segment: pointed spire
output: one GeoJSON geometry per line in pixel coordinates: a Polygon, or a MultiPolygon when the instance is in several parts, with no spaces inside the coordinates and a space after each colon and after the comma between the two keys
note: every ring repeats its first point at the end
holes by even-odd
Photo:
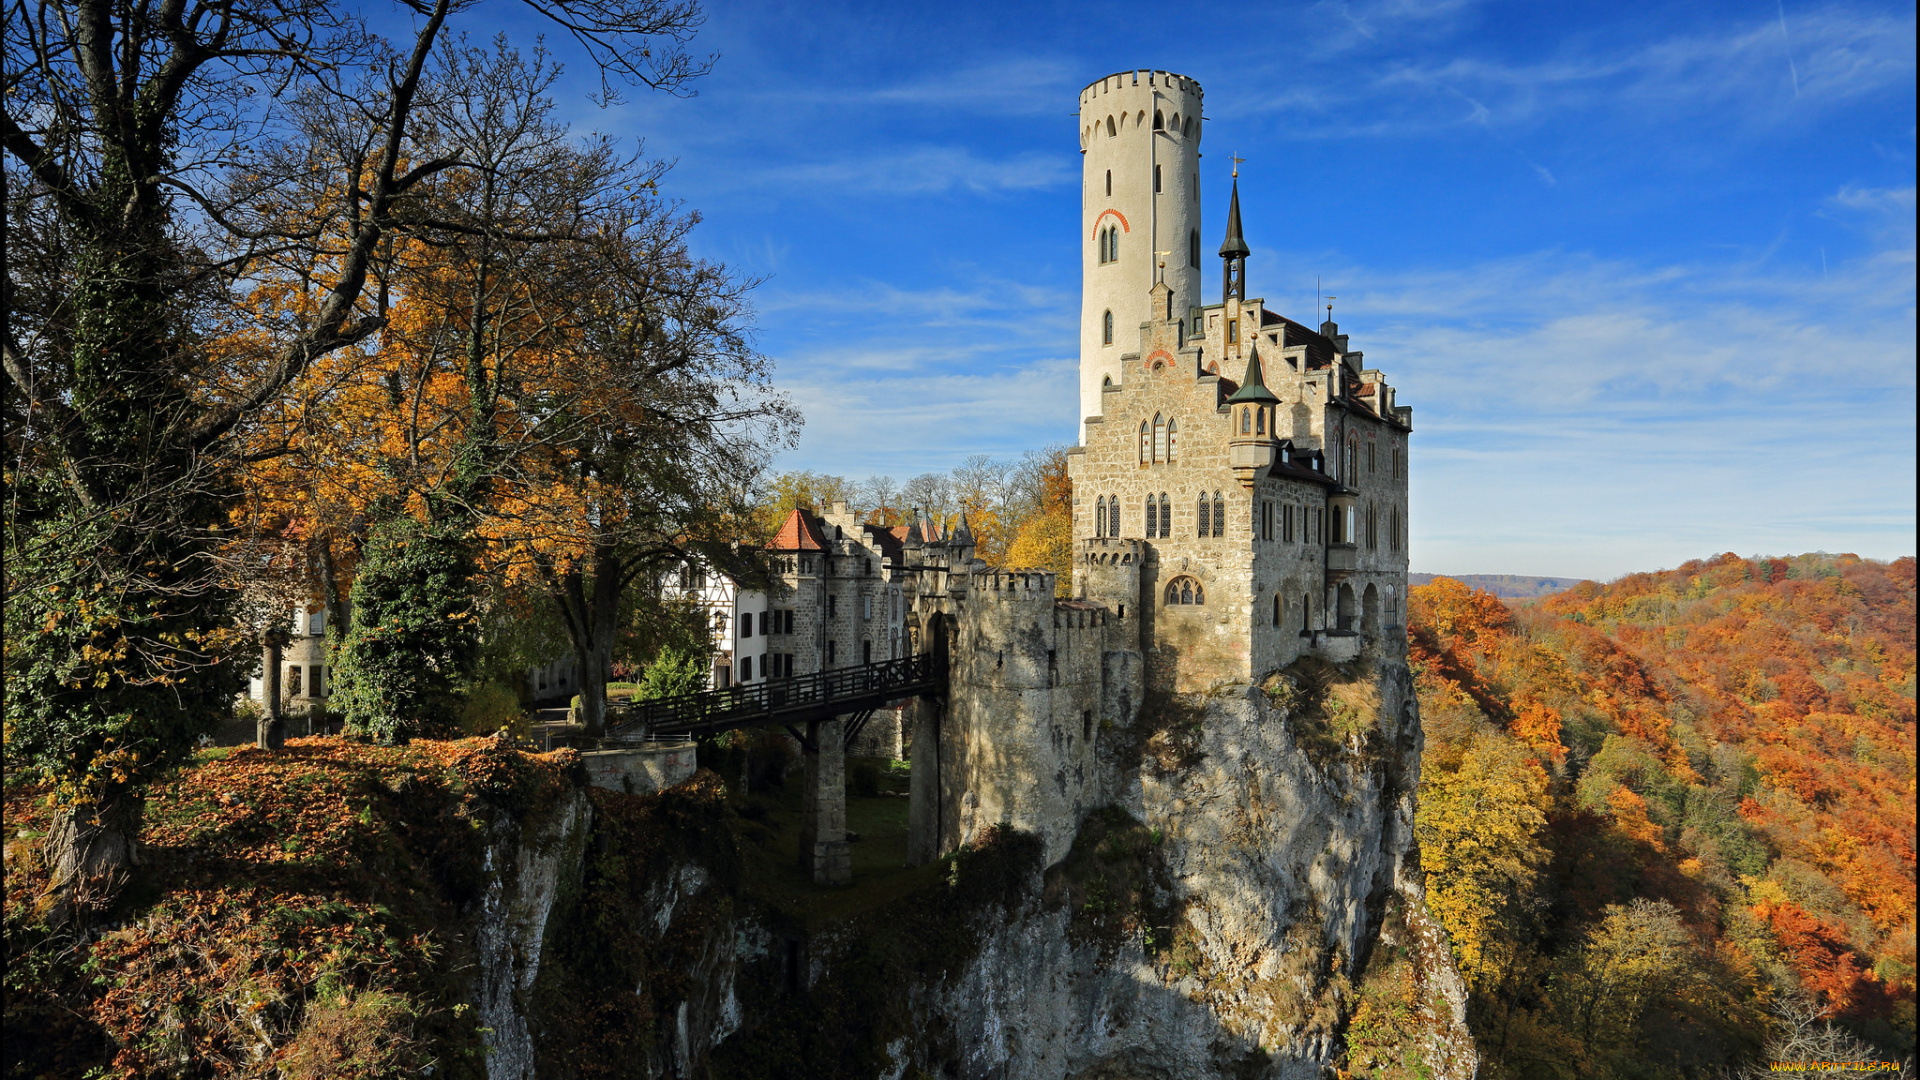
{"type": "Polygon", "coordinates": [[[1228,400],[1229,404],[1253,403],[1258,404],[1276,404],[1280,401],[1264,384],[1263,369],[1258,355],[1256,343],[1249,351],[1249,358],[1244,379],[1241,386],[1228,400]]]}
{"type": "Polygon", "coordinates": [[[917,549],[923,547],[924,539],[920,523],[921,514],[918,507],[914,507],[911,516],[911,523],[903,543],[903,547],[917,549]]]}
{"type": "Polygon", "coordinates": [[[1243,238],[1239,203],[1237,189],[1237,178],[1233,183],[1227,227],[1226,237],[1219,251],[1219,255],[1224,258],[1244,258],[1250,254],[1250,249],[1243,238]]]}
{"type": "Polygon", "coordinates": [[[966,515],[963,510],[958,525],[951,538],[955,545],[963,545],[971,547],[974,542],[968,524],[966,515]]]}

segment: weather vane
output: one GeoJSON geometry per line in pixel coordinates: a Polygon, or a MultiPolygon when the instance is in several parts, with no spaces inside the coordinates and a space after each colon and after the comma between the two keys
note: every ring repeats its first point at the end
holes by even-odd
{"type": "Polygon", "coordinates": [[[1238,165],[1247,159],[1229,155],[1232,163],[1232,177],[1237,179],[1238,171],[1238,165]]]}

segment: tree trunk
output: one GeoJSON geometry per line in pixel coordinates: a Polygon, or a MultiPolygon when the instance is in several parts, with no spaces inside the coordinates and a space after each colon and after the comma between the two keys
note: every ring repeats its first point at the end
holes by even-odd
{"type": "Polygon", "coordinates": [[[578,566],[559,577],[554,597],[568,631],[580,677],[580,708],[578,716],[589,737],[597,738],[604,734],[606,721],[606,684],[611,674],[611,657],[617,632],[618,607],[624,568],[616,553],[604,547],[596,551],[590,580],[578,566]]]}
{"type": "Polygon", "coordinates": [[[71,921],[83,929],[92,925],[110,906],[138,862],[137,841],[144,802],[131,793],[122,793],[112,801],[88,807],[62,809],[54,815],[43,853],[51,871],[48,894],[56,899],[50,916],[57,926],[71,921]]]}
{"type": "Polygon", "coordinates": [[[264,711],[256,726],[256,746],[264,750],[276,750],[284,747],[285,727],[281,698],[282,643],[276,636],[270,636],[266,642],[266,653],[263,669],[263,689],[264,711]]]}

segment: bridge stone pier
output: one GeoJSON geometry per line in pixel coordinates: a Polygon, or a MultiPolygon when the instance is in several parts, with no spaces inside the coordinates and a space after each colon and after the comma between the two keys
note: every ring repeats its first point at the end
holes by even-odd
{"type": "Polygon", "coordinates": [[[841,719],[808,721],[806,739],[803,744],[804,775],[803,806],[799,852],[801,869],[809,871],[815,884],[842,885],[851,882],[850,846],[846,836],[845,738],[841,719]]]}

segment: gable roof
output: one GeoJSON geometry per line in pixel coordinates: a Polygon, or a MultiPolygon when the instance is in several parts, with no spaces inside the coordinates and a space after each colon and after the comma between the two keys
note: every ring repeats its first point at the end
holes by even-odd
{"type": "Polygon", "coordinates": [[[794,508],[767,547],[771,550],[782,551],[825,551],[829,548],[825,534],[819,522],[808,512],[801,508],[794,508]]]}

